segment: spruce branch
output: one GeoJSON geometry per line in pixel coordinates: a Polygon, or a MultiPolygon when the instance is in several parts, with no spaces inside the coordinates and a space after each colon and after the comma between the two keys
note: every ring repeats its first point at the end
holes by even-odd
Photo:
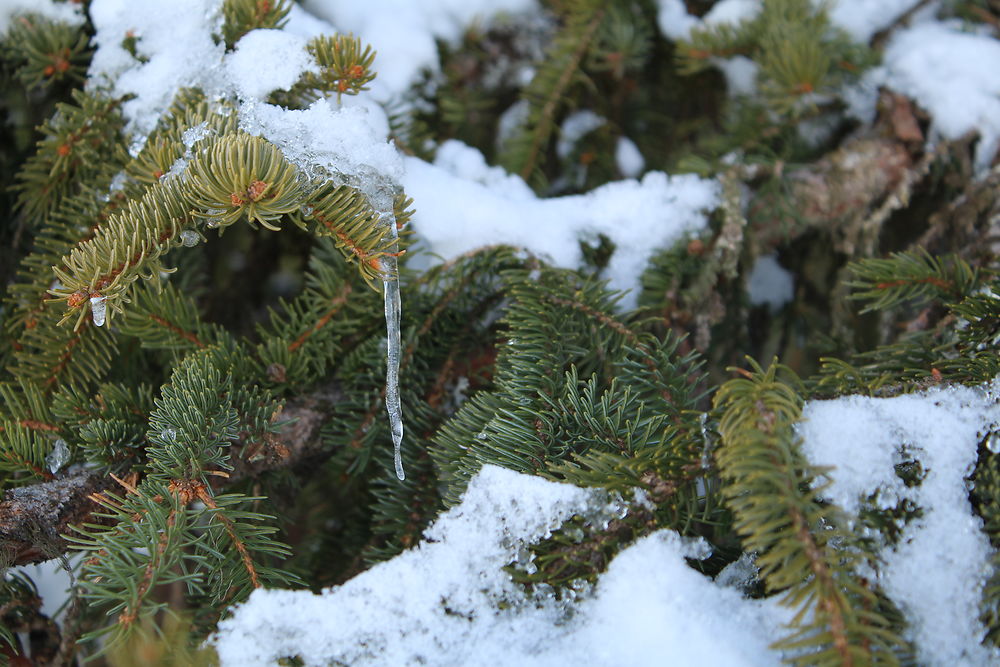
{"type": "Polygon", "coordinates": [[[792,652],[791,659],[794,664],[827,665],[896,664],[909,649],[880,609],[880,599],[869,583],[855,572],[864,558],[871,558],[845,528],[847,519],[836,505],[818,502],[823,486],[817,483],[826,473],[810,464],[799,450],[794,431],[803,405],[797,378],[783,379],[778,374],[791,372],[774,362],[766,371],[751,361],[754,370],[724,384],[715,395],[714,405],[720,411],[719,430],[723,443],[715,454],[725,486],[722,490],[735,516],[734,528],[742,535],[746,550],[758,553],[757,562],[769,591],[784,591],[783,604],[797,609],[790,635],[775,646],[792,652]]]}
{"type": "Polygon", "coordinates": [[[869,301],[862,312],[892,308],[904,302],[913,302],[919,305],[932,300],[943,300],[954,302],[971,293],[978,281],[977,272],[967,263],[956,257],[933,258],[926,250],[920,249],[913,252],[894,253],[887,259],[866,259],[850,264],[848,268],[856,279],[846,284],[855,290],[852,299],[869,301]]]}
{"type": "Polygon", "coordinates": [[[339,103],[343,95],[356,95],[365,90],[376,75],[372,68],[376,53],[367,45],[362,46],[360,39],[350,34],[329,36],[318,36],[309,41],[306,48],[317,64],[319,71],[306,71],[287,92],[277,91],[271,95],[274,102],[289,107],[305,107],[328,94],[335,93],[339,103]]]}
{"type": "Polygon", "coordinates": [[[255,29],[281,29],[287,21],[287,16],[291,8],[290,0],[226,0],[221,8],[224,21],[222,33],[227,49],[231,50],[243,35],[255,29]]]}
{"type": "Polygon", "coordinates": [[[90,57],[89,40],[81,25],[75,26],[31,13],[15,17],[2,40],[2,46],[5,57],[18,64],[16,75],[25,87],[41,87],[63,82],[82,83],[90,57]]]}
{"type": "Polygon", "coordinates": [[[540,166],[550,138],[556,127],[557,114],[564,105],[570,88],[581,80],[583,63],[589,51],[594,47],[599,28],[605,15],[607,3],[603,0],[572,0],[564,5],[564,24],[557,35],[531,82],[525,89],[522,96],[529,104],[529,116],[519,134],[512,138],[500,161],[510,171],[530,182],[537,182],[540,166]]]}

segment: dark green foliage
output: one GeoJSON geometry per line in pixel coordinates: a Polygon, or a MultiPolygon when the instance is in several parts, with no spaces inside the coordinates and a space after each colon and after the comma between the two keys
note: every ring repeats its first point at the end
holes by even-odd
{"type": "Polygon", "coordinates": [[[687,41],[678,44],[679,67],[682,72],[693,73],[711,65],[711,58],[745,55],[760,67],[761,91],[771,109],[784,113],[801,113],[806,96],[833,92],[841,83],[872,63],[871,53],[865,48],[851,41],[847,35],[831,25],[823,4],[817,5],[806,0],[764,0],[761,11],[751,19],[735,24],[725,23],[707,28],[695,28],[687,41]]]}
{"type": "Polygon", "coordinates": [[[121,135],[122,121],[117,108],[122,101],[76,90],[73,94],[73,104],[61,104],[55,117],[42,125],[40,130],[45,137],[37,143],[37,152],[25,163],[18,176],[19,205],[27,217],[37,225],[49,214],[110,163],[123,164],[126,156],[121,135]]]}
{"type": "MultiPolygon", "coordinates": [[[[864,243],[846,244],[884,202],[911,195],[885,190],[835,216],[813,215],[800,184],[833,181],[829,164],[810,172],[810,163],[845,138],[837,92],[875,58],[832,26],[822,5],[802,0],[766,0],[751,21],[694,32],[688,42],[672,43],[657,28],[657,4],[646,0],[551,0],[541,21],[516,17],[471,28],[457,42],[440,43],[441,73],[428,73],[388,115],[397,147],[427,159],[448,138],[464,141],[546,194],[582,192],[623,177],[614,153],[621,138],[635,140],[647,167],[718,178],[722,197],[708,227],[658,251],[644,272],[638,310],[625,313],[602,279],[616,248],[605,236],[581,245],[584,267],[560,270],[522,249],[486,246],[436,266],[403,253],[413,203],[399,191],[379,191],[353,174],[306,175],[273,142],[240,131],[234,100],[208,100],[200,90],[182,89],[140,149],[129,154],[118,99],[63,88],[79,81],[90,53],[85,30],[33,19],[15,25],[4,44],[5,135],[18,138],[0,152],[18,207],[0,222],[6,284],[0,317],[0,486],[7,489],[64,478],[66,466],[80,465],[109,483],[97,513],[71,531],[82,558],[75,591],[87,602],[69,636],[106,637],[111,655],[138,654],[146,633],[171,635],[159,652],[191,661],[188,644],[209,634],[222,614],[260,585],[328,587],[418,543],[425,527],[458,498],[484,463],[603,490],[609,508],[574,517],[527,549],[508,569],[524,588],[573,600],[632,542],[663,528],[708,540],[714,555],[691,566],[710,577],[741,557],[755,557],[761,574],[754,596],[779,595],[798,615],[777,647],[793,665],[913,663],[902,612],[862,573],[877,569],[876,553],[924,510],[909,504],[879,510],[870,498],[856,518],[819,498],[833,471],[816,468],[803,456],[793,430],[805,400],[855,393],[886,397],[948,383],[981,384],[1000,374],[1000,294],[989,228],[994,174],[967,192],[938,173],[919,204],[873,224],[864,243]],[[401,372],[406,480],[395,479],[386,411],[386,334],[381,290],[397,265],[403,298],[401,372]],[[795,276],[794,300],[774,311],[750,302],[746,285],[758,258],[773,253],[795,276]],[[714,57],[748,56],[760,67],[759,95],[727,98],[714,57]],[[716,387],[744,354],[778,351],[805,379],[772,365],[716,387]],[[17,119],[36,104],[60,106],[37,131],[17,119]],[[566,123],[577,110],[595,114],[600,125],[576,137],[566,123]],[[830,122],[829,138],[812,144],[799,131],[802,121],[830,122]],[[971,222],[950,197],[984,202],[971,222]],[[93,320],[93,298],[109,310],[103,327],[93,320]],[[50,455],[65,448],[71,459],[56,469],[50,455]],[[166,615],[191,620],[174,634],[166,615]],[[390,196],[399,239],[386,224],[390,196]],[[865,318],[848,309],[860,300],[865,318]]],[[[318,67],[269,101],[299,108],[366,90],[378,65],[374,52],[353,35],[315,37],[307,46],[318,67]]],[[[220,39],[230,51],[249,30],[282,27],[292,6],[289,1],[226,0],[220,39]]],[[[993,431],[985,433],[971,496],[994,546],[1000,545],[1000,484],[993,431]]],[[[32,582],[11,576],[0,582],[0,644],[17,645],[11,629],[42,623],[32,582]]],[[[1000,646],[1000,561],[995,561],[981,608],[988,641],[1000,646]]],[[[992,3],[954,3],[961,16],[989,23],[992,3]]],[[[947,173],[964,158],[955,147],[928,169],[947,173]]],[[[926,472],[903,463],[898,474],[913,484],[926,472]]],[[[142,40],[126,35],[122,46],[142,60],[142,40]]],[[[893,133],[882,119],[871,142],[893,133]]]]}
{"type": "Polygon", "coordinates": [[[40,15],[29,14],[16,17],[3,39],[3,47],[7,52],[6,57],[18,64],[16,76],[26,86],[33,87],[46,86],[56,83],[82,83],[90,54],[88,49],[89,39],[81,27],[50,20],[40,15]]]}

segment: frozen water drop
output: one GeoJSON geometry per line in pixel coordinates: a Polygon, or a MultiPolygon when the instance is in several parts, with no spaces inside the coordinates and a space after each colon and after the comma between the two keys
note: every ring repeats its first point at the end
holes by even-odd
{"type": "Polygon", "coordinates": [[[176,430],[172,428],[166,428],[161,431],[160,436],[165,440],[170,440],[172,441],[176,439],[176,430]]]}
{"type": "Polygon", "coordinates": [[[55,441],[53,450],[46,456],[45,462],[50,472],[53,474],[57,473],[70,459],[70,452],[68,447],[66,441],[61,438],[55,441]]]}
{"type": "Polygon", "coordinates": [[[99,327],[104,325],[106,320],[106,301],[107,297],[99,295],[90,298],[91,307],[94,324],[99,327]]]}
{"type": "Polygon", "coordinates": [[[193,247],[197,245],[200,240],[198,233],[193,230],[188,229],[180,232],[179,236],[183,246],[188,247],[193,247]]]}
{"type": "Polygon", "coordinates": [[[1000,453],[1000,432],[994,432],[990,433],[986,440],[986,447],[990,452],[995,454],[1000,453]]]}

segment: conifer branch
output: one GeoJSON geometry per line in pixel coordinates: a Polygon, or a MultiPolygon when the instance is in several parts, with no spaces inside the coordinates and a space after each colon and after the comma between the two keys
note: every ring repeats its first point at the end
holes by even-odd
{"type": "Polygon", "coordinates": [[[878,606],[876,595],[855,572],[864,551],[844,528],[846,519],[837,507],[817,501],[823,487],[815,482],[824,473],[809,464],[798,448],[793,427],[801,415],[802,399],[794,386],[777,375],[787,371],[775,362],[766,372],[754,363],[754,372],[739,371],[745,377],[731,380],[720,388],[713,401],[721,413],[719,428],[723,443],[715,454],[723,478],[728,484],[723,491],[735,515],[735,527],[743,537],[746,550],[760,554],[757,561],[769,590],[785,591],[783,603],[799,609],[792,623],[793,633],[776,646],[809,653],[793,656],[793,661],[814,664],[896,664],[907,647],[886,618],[875,610],[878,606]]]}
{"type": "Polygon", "coordinates": [[[523,92],[523,97],[531,106],[528,120],[518,136],[511,140],[510,146],[501,159],[508,170],[518,174],[527,181],[533,181],[550,138],[555,128],[556,114],[564,104],[569,88],[580,79],[582,64],[588,53],[594,46],[598,30],[605,15],[607,3],[603,0],[575,0],[566,4],[564,18],[565,24],[554,40],[545,60],[540,66],[531,83],[523,92]]]}

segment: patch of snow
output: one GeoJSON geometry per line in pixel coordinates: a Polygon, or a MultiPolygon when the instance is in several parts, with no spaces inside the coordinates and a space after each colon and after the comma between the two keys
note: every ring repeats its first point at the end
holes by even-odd
{"type": "Polygon", "coordinates": [[[285,157],[311,176],[344,180],[348,177],[376,176],[383,180],[398,182],[402,174],[402,160],[394,146],[386,139],[388,124],[383,112],[376,107],[355,106],[338,108],[326,99],[320,99],[304,110],[289,110],[254,100],[246,102],[240,107],[240,128],[248,133],[264,137],[280,148],[285,157]]]}
{"type": "Polygon", "coordinates": [[[966,480],[976,464],[978,444],[985,433],[1000,420],[1000,380],[985,390],[955,387],[886,399],[851,396],[829,401],[813,401],[806,405],[799,429],[809,461],[819,466],[835,466],[831,474],[834,483],[821,494],[852,513],[859,511],[861,499],[877,493],[877,507],[890,508],[906,497],[923,510],[923,515],[909,521],[897,545],[882,550],[883,566],[878,578],[884,590],[901,608],[909,622],[908,637],[916,644],[920,665],[987,665],[1000,663],[1000,651],[979,644],[986,631],[979,620],[979,604],[992,552],[980,520],[969,503],[966,480]],[[895,473],[894,466],[912,458],[919,461],[926,475],[918,486],[907,487],[895,473]]]}
{"type": "MultiPolygon", "coordinates": [[[[856,41],[866,44],[878,32],[892,25],[898,18],[918,4],[922,0],[880,0],[876,3],[869,0],[835,0],[833,3],[826,2],[830,18],[833,23],[844,30],[856,41]]],[[[823,0],[814,0],[817,5],[823,0]]],[[[932,6],[931,11],[937,10],[932,6]]]]}
{"type": "Polygon", "coordinates": [[[346,0],[308,0],[303,4],[307,10],[337,26],[340,31],[352,33],[371,45],[378,53],[376,65],[380,75],[371,83],[371,95],[380,102],[387,102],[405,92],[423,69],[437,71],[439,64],[436,39],[454,43],[460,39],[464,29],[474,23],[484,24],[497,15],[538,11],[538,0],[438,0],[434,2],[401,2],[397,0],[369,0],[365,3],[346,0]]]}
{"type": "Polygon", "coordinates": [[[212,38],[213,31],[219,32],[221,28],[221,0],[149,0],[140,3],[129,0],[95,0],[90,6],[90,14],[96,31],[93,41],[97,48],[90,65],[88,87],[109,87],[114,96],[135,95],[121,107],[128,122],[127,130],[141,136],[148,134],[181,88],[200,85],[208,94],[226,87],[223,65],[224,44],[216,44],[212,38]],[[137,38],[136,50],[147,62],[140,62],[122,47],[122,41],[131,34],[137,38]]]}
{"type": "MultiPolygon", "coordinates": [[[[584,261],[578,240],[604,234],[617,246],[605,273],[613,290],[634,290],[652,253],[707,225],[707,213],[718,204],[719,184],[690,174],[670,176],[661,172],[648,172],[641,181],[629,180],[610,183],[585,194],[546,199],[527,198],[528,190],[507,180],[499,191],[476,179],[500,179],[480,171],[471,176],[451,170],[452,164],[433,165],[407,156],[402,185],[418,204],[412,227],[430,252],[445,260],[485,245],[502,244],[524,247],[551,260],[557,267],[576,268],[584,261]]],[[[634,307],[638,295],[633,291],[621,301],[622,308],[634,307]]]]}
{"type": "Polygon", "coordinates": [[[84,18],[80,10],[81,6],[68,3],[57,3],[50,0],[0,0],[0,36],[7,32],[10,26],[11,19],[18,15],[30,13],[41,15],[52,20],[76,26],[84,23],[84,18]]]}
{"type": "Polygon", "coordinates": [[[563,122],[560,128],[556,149],[557,155],[563,159],[569,156],[576,144],[582,137],[604,125],[607,121],[590,110],[580,110],[569,115],[563,122]]]}
{"type": "Polygon", "coordinates": [[[794,277],[778,263],[776,254],[771,254],[758,257],[750,274],[747,287],[751,304],[756,305],[767,304],[772,312],[776,312],[785,304],[792,300],[794,293],[794,277]]]}
{"type": "Polygon", "coordinates": [[[419,546],[319,595],[304,591],[257,590],[223,622],[213,640],[224,666],[271,665],[280,656],[299,655],[307,665],[477,665],[527,666],[588,664],[597,666],[685,664],[774,665],[779,657],[767,647],[789,615],[772,601],[746,600],[734,589],[718,586],[685,564],[685,557],[704,558],[709,554],[704,542],[682,538],[670,531],[660,531],[641,540],[617,556],[594,589],[572,606],[543,595],[528,598],[502,569],[529,543],[543,537],[574,513],[585,514],[604,503],[605,493],[552,482],[487,465],[471,482],[460,504],[439,517],[419,546]]]}
{"type": "Polygon", "coordinates": [[[735,96],[744,95],[751,95],[757,91],[757,76],[759,67],[754,61],[744,56],[735,56],[727,59],[717,58],[712,59],[713,64],[720,69],[726,79],[728,93],[735,96]]]}
{"type": "Polygon", "coordinates": [[[979,131],[981,137],[976,153],[976,165],[981,171],[987,167],[1000,146],[1000,41],[992,37],[962,31],[960,24],[926,22],[900,31],[891,39],[884,53],[883,65],[871,74],[870,86],[885,85],[912,98],[932,115],[931,134],[953,141],[971,130],[979,131]]]}
{"type": "Polygon", "coordinates": [[[617,168],[621,174],[627,178],[636,178],[643,172],[645,165],[645,160],[639,150],[637,145],[629,138],[623,136],[618,138],[616,145],[615,156],[617,168]]]}
{"type": "Polygon", "coordinates": [[[264,99],[271,91],[288,89],[307,71],[319,72],[319,67],[306,49],[307,39],[283,30],[260,29],[251,31],[242,37],[236,45],[235,51],[227,56],[225,62],[226,75],[235,87],[238,95],[242,98],[264,99]]]}
{"type": "Polygon", "coordinates": [[[700,18],[688,13],[683,0],[657,0],[658,8],[657,23],[665,37],[675,41],[689,38],[692,28],[725,23],[736,24],[743,20],[753,18],[761,9],[761,0],[720,0],[713,5],[709,12],[700,18]]]}
{"type": "Polygon", "coordinates": [[[318,36],[337,34],[336,28],[328,22],[317,17],[304,9],[297,3],[292,3],[287,18],[287,22],[282,29],[287,32],[304,38],[308,40],[318,36]]]}

